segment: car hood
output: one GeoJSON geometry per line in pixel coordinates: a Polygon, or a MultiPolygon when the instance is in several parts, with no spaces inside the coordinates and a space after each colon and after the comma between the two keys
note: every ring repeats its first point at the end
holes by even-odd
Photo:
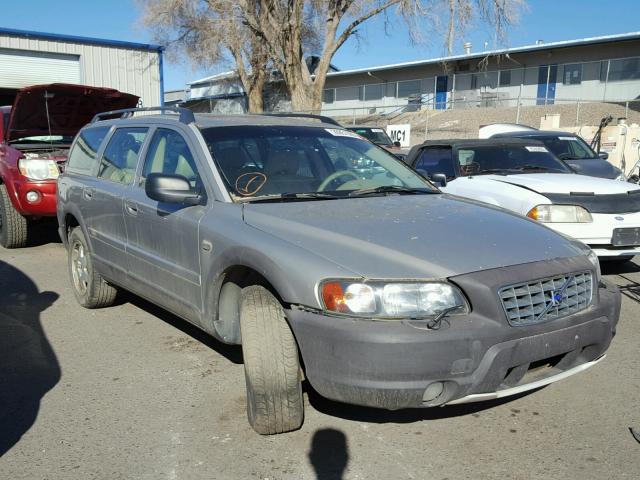
{"type": "Polygon", "coordinates": [[[19,138],[54,135],[73,136],[98,113],[113,110],[136,107],[139,97],[108,88],[101,88],[81,85],[63,84],[52,84],[32,86],[21,89],[18,93],[12,107],[6,135],[6,141],[15,140],[19,138]]]}
{"type": "Polygon", "coordinates": [[[622,173],[620,169],[616,167],[607,161],[600,158],[587,158],[589,159],[569,160],[562,160],[579,174],[610,179],[615,179],[622,173]]]}
{"type": "Polygon", "coordinates": [[[482,176],[484,178],[522,187],[540,194],[549,193],[567,194],[579,192],[598,195],[603,194],[617,194],[635,190],[640,190],[640,186],[626,182],[583,175],[571,174],[537,173],[529,174],[507,175],[503,176],[498,175],[482,176]]]}
{"type": "Polygon", "coordinates": [[[400,195],[320,201],[244,204],[245,223],[309,251],[366,278],[443,278],[481,270],[583,254],[585,248],[534,222],[501,209],[444,194],[428,195],[400,195]]]}

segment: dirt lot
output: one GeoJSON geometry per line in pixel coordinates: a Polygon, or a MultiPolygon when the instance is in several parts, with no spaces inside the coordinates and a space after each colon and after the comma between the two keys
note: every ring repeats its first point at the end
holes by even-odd
{"type": "Polygon", "coordinates": [[[481,479],[492,478],[539,479],[637,479],[640,475],[640,446],[627,429],[640,426],[640,265],[604,269],[607,277],[625,289],[619,332],[606,360],[593,369],[547,388],[507,401],[425,410],[389,412],[347,406],[325,400],[306,387],[306,420],[301,431],[264,438],[253,433],[246,420],[241,350],[222,345],[179,319],[132,295],[122,295],[118,307],[88,312],[77,305],[67,278],[65,250],[51,235],[51,242],[17,251],[0,250],[0,456],[0,479],[322,479],[481,479]]]}

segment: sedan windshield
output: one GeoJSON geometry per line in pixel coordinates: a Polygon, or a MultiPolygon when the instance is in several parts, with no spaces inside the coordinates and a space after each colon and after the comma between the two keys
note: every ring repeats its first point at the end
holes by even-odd
{"type": "Polygon", "coordinates": [[[379,145],[390,146],[394,145],[391,139],[383,129],[379,128],[349,128],[353,131],[373,142],[379,145]]]}
{"type": "Polygon", "coordinates": [[[544,172],[561,173],[573,173],[563,162],[557,159],[548,151],[546,147],[541,145],[488,145],[463,147],[458,150],[458,158],[460,165],[461,175],[495,174],[532,173],[544,172]]]}
{"type": "Polygon", "coordinates": [[[203,128],[202,132],[209,149],[230,192],[236,201],[267,199],[281,200],[306,200],[378,195],[403,194],[438,193],[437,189],[392,155],[361,138],[353,132],[337,128],[274,126],[234,126],[228,127],[203,128]]]}
{"type": "Polygon", "coordinates": [[[545,137],[539,138],[552,153],[562,160],[576,160],[597,158],[598,156],[580,137],[574,136],[556,136],[551,137],[545,137]]]}

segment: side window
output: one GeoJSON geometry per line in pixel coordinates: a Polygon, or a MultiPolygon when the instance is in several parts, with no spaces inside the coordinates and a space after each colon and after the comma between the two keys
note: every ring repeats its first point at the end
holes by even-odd
{"type": "Polygon", "coordinates": [[[424,148],[416,164],[416,170],[421,170],[427,172],[430,176],[434,174],[445,174],[448,178],[455,177],[455,173],[451,148],[424,148]]]}
{"type": "Polygon", "coordinates": [[[193,156],[183,136],[178,132],[169,129],[159,128],[156,131],[151,141],[146,158],[143,173],[145,178],[151,173],[175,174],[180,175],[186,178],[194,188],[200,183],[200,177],[193,156]]]}
{"type": "Polygon", "coordinates": [[[97,127],[83,130],[70,153],[66,168],[67,171],[87,175],[93,174],[97,152],[101,144],[108,132],[110,127],[97,127]]]}
{"type": "Polygon", "coordinates": [[[148,129],[140,127],[118,128],[112,136],[104,152],[99,166],[98,177],[110,180],[117,183],[130,184],[134,178],[137,165],[138,155],[147,133],[148,129]]]}

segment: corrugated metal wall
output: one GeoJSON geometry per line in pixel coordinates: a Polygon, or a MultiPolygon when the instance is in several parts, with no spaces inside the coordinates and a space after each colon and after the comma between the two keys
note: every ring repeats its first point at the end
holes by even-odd
{"type": "MultiPolygon", "coordinates": [[[[155,106],[161,104],[160,91],[160,56],[158,51],[127,49],[129,48],[76,43],[63,40],[51,40],[32,38],[26,38],[0,34],[0,49],[10,49],[14,54],[18,50],[25,50],[29,52],[49,52],[79,56],[80,68],[80,83],[93,86],[115,88],[121,91],[141,96],[143,106],[155,106]]],[[[3,85],[3,78],[0,78],[0,88],[14,88],[14,85],[3,85]]]]}

